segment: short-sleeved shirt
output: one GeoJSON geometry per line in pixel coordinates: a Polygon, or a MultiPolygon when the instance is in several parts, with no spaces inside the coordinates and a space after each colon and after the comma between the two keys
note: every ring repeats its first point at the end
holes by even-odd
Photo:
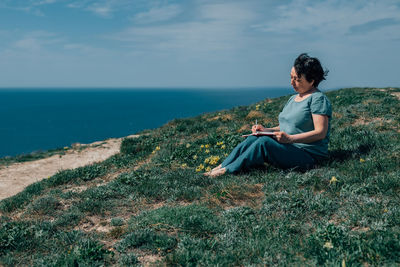
{"type": "Polygon", "coordinates": [[[332,112],[331,104],[327,97],[322,92],[318,90],[305,99],[299,102],[295,101],[296,94],[292,96],[285,105],[282,111],[279,115],[279,122],[280,130],[290,135],[298,134],[314,130],[314,126],[312,114],[325,115],[328,117],[328,131],[326,136],[324,139],[310,143],[295,143],[292,145],[303,149],[312,154],[317,159],[326,158],[328,155],[328,146],[330,131],[330,127],[332,112]]]}

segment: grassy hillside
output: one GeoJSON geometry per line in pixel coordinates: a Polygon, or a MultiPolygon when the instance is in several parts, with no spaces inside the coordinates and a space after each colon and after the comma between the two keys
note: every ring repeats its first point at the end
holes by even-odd
{"type": "Polygon", "coordinates": [[[163,265],[315,265],[400,265],[400,154],[399,130],[400,116],[399,89],[352,88],[328,92],[334,111],[332,124],[329,161],[307,172],[284,171],[268,165],[264,168],[236,175],[224,175],[215,179],[202,176],[205,170],[217,165],[242,140],[240,133],[248,133],[255,119],[267,126],[276,126],[279,113],[289,96],[271,99],[250,105],[187,119],[177,119],[153,131],[144,131],[139,138],[123,140],[120,153],[101,163],[62,172],[28,187],[20,194],[0,202],[0,263],[6,266],[24,265],[35,266],[121,266],[152,263],[163,265]]]}

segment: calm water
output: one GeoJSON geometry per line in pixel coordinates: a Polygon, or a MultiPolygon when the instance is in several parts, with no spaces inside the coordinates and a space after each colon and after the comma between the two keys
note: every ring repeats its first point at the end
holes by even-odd
{"type": "Polygon", "coordinates": [[[0,90],[0,157],[9,156],[69,146],[74,142],[89,143],[113,137],[121,137],[136,133],[142,130],[156,128],[175,118],[191,117],[203,113],[225,109],[240,105],[247,105],[269,97],[275,97],[294,93],[291,88],[265,88],[259,89],[173,90],[169,89],[123,90],[106,89],[99,90],[89,89],[79,90],[38,90],[6,89],[0,90]]]}

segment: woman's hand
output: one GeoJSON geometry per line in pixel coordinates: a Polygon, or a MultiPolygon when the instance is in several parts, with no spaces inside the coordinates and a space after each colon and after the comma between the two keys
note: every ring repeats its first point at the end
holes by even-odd
{"type": "Polygon", "coordinates": [[[292,137],[286,133],[282,131],[278,131],[280,132],[274,132],[274,136],[273,136],[278,142],[283,143],[293,143],[292,137]]]}
{"type": "Polygon", "coordinates": [[[254,125],[252,127],[252,133],[256,133],[258,131],[265,131],[265,129],[262,125],[258,124],[254,125]]]}

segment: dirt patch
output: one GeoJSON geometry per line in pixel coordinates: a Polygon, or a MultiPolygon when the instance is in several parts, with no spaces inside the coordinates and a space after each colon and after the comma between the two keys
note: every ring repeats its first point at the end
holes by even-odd
{"type": "Polygon", "coordinates": [[[228,209],[240,206],[249,206],[256,209],[261,207],[265,196],[264,192],[262,190],[263,184],[256,184],[252,185],[232,185],[217,193],[213,195],[207,197],[207,202],[213,205],[221,206],[225,209],[228,209]]]}
{"type": "Polygon", "coordinates": [[[361,227],[357,226],[357,227],[352,228],[351,231],[363,232],[367,232],[371,229],[368,227],[361,227]]]}
{"type": "Polygon", "coordinates": [[[333,112],[332,116],[335,118],[342,118],[343,116],[341,113],[333,112]]]}
{"type": "MultiPolygon", "coordinates": [[[[103,141],[95,142],[88,145],[74,145],[75,148],[67,150],[65,155],[56,155],[46,158],[34,161],[13,164],[8,166],[4,166],[0,168],[0,200],[14,195],[22,191],[27,186],[33,183],[52,176],[61,170],[72,169],[80,167],[97,162],[103,161],[119,152],[121,143],[123,138],[116,138],[103,141]]],[[[129,136],[130,137],[137,137],[137,135],[129,136]]]]}
{"type": "Polygon", "coordinates": [[[392,92],[391,95],[395,96],[399,101],[400,99],[400,92],[392,92]]]}
{"type": "Polygon", "coordinates": [[[381,125],[385,122],[389,123],[392,121],[390,120],[386,120],[386,121],[382,118],[368,118],[370,119],[364,118],[357,118],[352,124],[353,126],[362,125],[367,125],[373,123],[379,123],[381,125]]]}
{"type": "MultiPolygon", "coordinates": [[[[164,258],[160,256],[152,254],[153,255],[149,255],[139,256],[138,259],[143,266],[160,266],[159,264],[155,264],[158,262],[162,260],[164,258]]],[[[167,266],[165,265],[160,265],[163,266],[167,266]]]]}
{"type": "Polygon", "coordinates": [[[94,230],[98,232],[108,233],[112,228],[109,223],[109,222],[102,218],[97,216],[86,216],[82,222],[77,226],[76,225],[75,230],[79,230],[87,232],[93,231],[94,230]]]}
{"type": "Polygon", "coordinates": [[[381,101],[373,99],[369,99],[362,102],[363,105],[376,104],[376,105],[381,103],[379,102],[381,101]]]}
{"type": "Polygon", "coordinates": [[[263,118],[265,117],[265,114],[264,113],[260,111],[253,110],[251,111],[250,111],[246,117],[248,119],[263,118]]]}
{"type": "Polygon", "coordinates": [[[247,124],[246,124],[242,126],[237,132],[241,133],[242,132],[247,132],[251,131],[251,126],[247,124]]]}
{"type": "Polygon", "coordinates": [[[218,133],[225,134],[229,134],[230,132],[228,128],[229,127],[223,126],[221,126],[217,128],[216,131],[218,133]]]}
{"type": "Polygon", "coordinates": [[[355,120],[352,124],[353,126],[362,125],[366,125],[370,123],[371,122],[366,122],[368,121],[364,118],[359,118],[355,120]]]}
{"type": "Polygon", "coordinates": [[[224,115],[220,115],[210,118],[206,119],[209,121],[221,120],[222,121],[229,121],[233,120],[233,116],[230,114],[222,114],[224,115]]]}

